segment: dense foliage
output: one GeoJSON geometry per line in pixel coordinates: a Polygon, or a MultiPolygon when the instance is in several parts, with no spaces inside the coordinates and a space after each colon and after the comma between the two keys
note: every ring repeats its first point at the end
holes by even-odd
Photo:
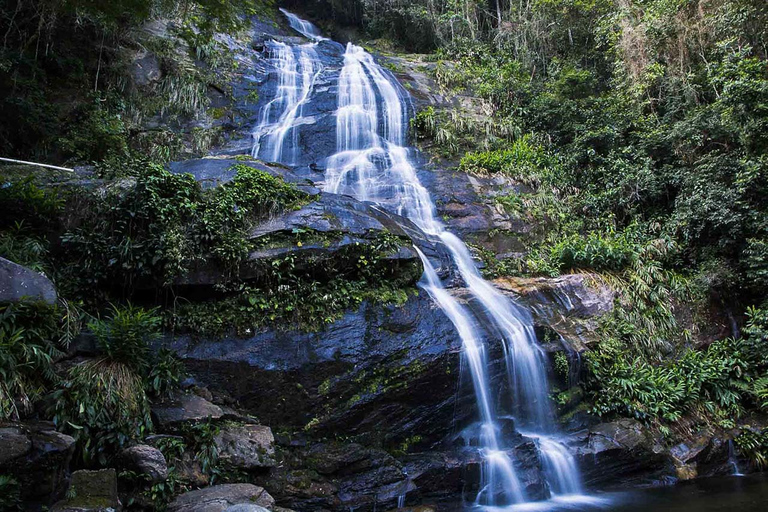
{"type": "Polygon", "coordinates": [[[630,416],[667,428],[691,419],[730,426],[747,412],[762,409],[766,374],[761,328],[768,271],[768,138],[768,5],[757,0],[584,0],[540,0],[528,2],[433,1],[360,1],[345,2],[359,6],[357,23],[373,37],[388,37],[410,49],[436,49],[434,77],[446,94],[460,95],[462,101],[450,109],[427,108],[417,113],[410,126],[418,143],[440,157],[459,161],[459,170],[479,174],[501,174],[515,181],[520,188],[496,199],[507,212],[532,223],[530,233],[505,233],[526,245],[523,259],[500,261],[482,249],[487,274],[555,275],[573,271],[583,272],[619,291],[615,309],[600,325],[601,342],[590,355],[587,384],[596,414],[630,416]],[[697,325],[709,323],[713,309],[728,315],[750,308],[742,338],[720,340],[702,349],[697,325]],[[426,25],[417,43],[391,27],[426,25]]]}
{"type": "Polygon", "coordinates": [[[214,34],[221,31],[235,34],[247,27],[247,15],[271,9],[273,0],[134,0],[127,2],[97,2],[90,0],[3,0],[0,4],[0,32],[4,35],[0,53],[0,116],[4,121],[0,126],[0,154],[17,157],[51,156],[61,159],[90,162],[110,157],[125,157],[134,150],[163,160],[184,151],[202,152],[216,135],[216,130],[197,128],[185,133],[174,131],[184,119],[205,115],[209,104],[208,87],[216,87],[227,92],[226,77],[232,66],[226,46],[215,39],[214,34]],[[158,59],[158,81],[147,84],[135,79],[133,61],[144,56],[136,47],[151,50],[158,59]],[[155,37],[147,23],[162,17],[174,21],[160,30],[164,37],[155,37]],[[148,118],[154,118],[160,129],[146,131],[143,123],[148,118]],[[184,44],[185,51],[178,52],[172,38],[184,44]]]}

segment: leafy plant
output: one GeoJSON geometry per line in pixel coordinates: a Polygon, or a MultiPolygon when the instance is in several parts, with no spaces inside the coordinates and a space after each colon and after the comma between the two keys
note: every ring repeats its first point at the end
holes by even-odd
{"type": "Polygon", "coordinates": [[[20,302],[9,304],[0,304],[0,419],[18,419],[21,415],[30,411],[34,404],[45,392],[58,382],[58,378],[53,368],[53,360],[61,354],[66,342],[60,336],[60,313],[57,307],[41,303],[20,302]]]}

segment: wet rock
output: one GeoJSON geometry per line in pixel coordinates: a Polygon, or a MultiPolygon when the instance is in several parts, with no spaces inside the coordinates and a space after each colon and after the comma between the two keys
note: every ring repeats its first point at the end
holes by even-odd
{"type": "Polygon", "coordinates": [[[168,476],[168,470],[167,463],[164,456],[160,450],[151,446],[145,445],[135,445],[124,450],[120,453],[124,466],[128,469],[146,476],[151,483],[155,483],[166,480],[168,476]]]}
{"type": "Polygon", "coordinates": [[[704,431],[696,434],[669,449],[669,454],[674,464],[679,479],[686,480],[693,478],[733,474],[734,469],[730,461],[731,451],[727,441],[709,431],[704,431]]]}
{"type": "Polygon", "coordinates": [[[268,424],[302,428],[311,422],[315,432],[322,435],[342,431],[359,441],[398,442],[419,433],[424,447],[438,443],[450,434],[444,425],[467,420],[475,414],[473,406],[457,411],[456,380],[460,364],[461,343],[452,325],[425,293],[410,297],[403,306],[388,306],[366,303],[318,332],[311,333],[293,330],[267,330],[246,338],[227,337],[214,341],[178,337],[165,343],[183,358],[188,369],[197,379],[213,389],[222,389],[237,400],[243,408],[268,424]]]}
{"type": "Polygon", "coordinates": [[[600,424],[591,428],[588,432],[572,436],[570,443],[580,468],[585,485],[592,487],[606,487],[610,488],[654,483],[674,473],[674,468],[669,459],[647,430],[638,420],[624,419],[613,422],[600,424]]]}
{"type": "Polygon", "coordinates": [[[75,447],[75,440],[71,437],[55,431],[53,424],[44,422],[27,422],[0,425],[0,474],[11,474],[18,480],[21,486],[23,500],[31,506],[47,506],[62,496],[67,484],[69,466],[75,447]]]}
{"type": "Polygon", "coordinates": [[[262,425],[223,425],[218,433],[213,439],[218,449],[220,462],[231,468],[250,470],[273,467],[276,463],[275,458],[274,438],[270,428],[262,425]]]}
{"type": "Polygon", "coordinates": [[[0,257],[0,303],[9,302],[17,302],[23,300],[43,301],[49,304],[55,304],[57,297],[56,291],[52,282],[44,275],[0,257]]]}
{"type": "Polygon", "coordinates": [[[223,484],[185,493],[176,498],[168,507],[168,512],[223,512],[236,505],[254,505],[268,509],[274,507],[274,499],[263,488],[250,484],[223,484]]]}
{"type": "Polygon", "coordinates": [[[173,162],[169,164],[170,171],[177,174],[184,173],[192,174],[197,181],[205,188],[212,188],[232,181],[236,175],[235,165],[244,165],[267,173],[273,176],[282,178],[288,183],[294,184],[297,188],[311,195],[316,195],[320,192],[307,179],[300,177],[285,167],[275,164],[271,165],[255,160],[240,160],[223,157],[206,157],[208,158],[191,159],[173,162]]]}
{"type": "Polygon", "coordinates": [[[73,473],[67,499],[58,503],[52,508],[52,512],[112,512],[120,509],[120,502],[118,496],[116,471],[110,468],[97,471],[80,470],[73,473]]]}
{"type": "Polygon", "coordinates": [[[157,404],[153,404],[151,410],[156,424],[160,429],[164,429],[176,427],[183,423],[195,422],[210,419],[217,419],[222,417],[224,413],[220,407],[197,395],[186,393],[180,393],[169,399],[165,399],[157,404]]]}
{"type": "MultiPolygon", "coordinates": [[[[594,342],[598,319],[613,310],[615,292],[606,285],[595,280],[584,274],[571,274],[550,278],[519,278],[507,277],[493,280],[496,287],[528,306],[537,325],[545,325],[552,329],[565,339],[575,351],[582,352],[588,344],[594,342]]],[[[556,343],[551,349],[557,350],[561,347],[556,343]]]]}
{"type": "Polygon", "coordinates": [[[514,461],[516,472],[527,497],[532,500],[543,500],[550,498],[550,490],[547,482],[542,470],[542,463],[539,450],[535,442],[531,440],[527,440],[515,447],[512,457],[514,461]]]}

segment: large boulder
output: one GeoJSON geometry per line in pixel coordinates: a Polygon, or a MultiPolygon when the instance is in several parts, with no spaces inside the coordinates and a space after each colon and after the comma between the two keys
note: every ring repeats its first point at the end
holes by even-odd
{"type": "Polygon", "coordinates": [[[226,466],[237,469],[250,470],[262,469],[272,467],[276,465],[275,456],[274,438],[270,428],[266,426],[248,424],[244,425],[228,424],[220,427],[219,433],[214,436],[214,441],[218,449],[219,461],[226,466]]]}
{"type": "Polygon", "coordinates": [[[643,424],[636,420],[624,419],[597,425],[587,431],[573,435],[569,443],[580,467],[585,485],[596,488],[611,488],[653,484],[667,480],[675,474],[675,470],[667,454],[643,424]]]}
{"type": "Polygon", "coordinates": [[[274,507],[274,499],[261,487],[250,484],[223,484],[188,492],[177,497],[168,507],[167,512],[224,512],[237,505],[254,505],[268,509],[274,507]]]}
{"type": "Polygon", "coordinates": [[[0,257],[0,303],[15,302],[26,300],[42,301],[52,305],[56,302],[57,296],[53,283],[42,274],[0,257]]]}
{"type": "Polygon", "coordinates": [[[160,482],[166,480],[168,476],[168,468],[166,460],[163,454],[159,449],[146,445],[137,445],[124,449],[120,455],[125,468],[146,476],[149,482],[154,483],[160,482]]]}
{"type": "Polygon", "coordinates": [[[69,466],[75,447],[75,440],[71,437],[55,431],[53,424],[42,422],[40,423],[16,423],[0,425],[0,474],[10,474],[20,483],[23,500],[31,506],[48,506],[62,495],[67,486],[69,466]]]}
{"type": "MultiPolygon", "coordinates": [[[[340,252],[365,244],[375,243],[382,235],[398,242],[396,249],[382,257],[390,261],[396,270],[403,266],[420,268],[419,257],[412,246],[417,245],[441,272],[445,272],[449,261],[445,251],[409,220],[386,211],[370,203],[362,202],[347,196],[319,192],[310,181],[283,167],[254,161],[242,161],[224,158],[206,158],[170,163],[172,172],[190,172],[202,183],[215,186],[232,180],[236,174],[233,164],[246,165],[280,177],[313,196],[313,200],[299,209],[286,211],[261,222],[252,229],[250,237],[257,247],[240,268],[240,279],[254,279],[263,274],[263,262],[294,255],[298,266],[305,261],[313,263],[338,257],[340,252]],[[299,243],[294,233],[311,233],[315,239],[299,243]]],[[[176,284],[191,286],[212,286],[225,280],[224,270],[212,262],[203,262],[196,268],[176,280],[176,284]]]]}
{"type": "Polygon", "coordinates": [[[585,274],[569,274],[551,278],[540,277],[532,278],[506,277],[494,280],[494,285],[503,292],[526,305],[531,312],[537,325],[547,326],[556,332],[572,346],[573,350],[580,352],[586,349],[587,345],[594,342],[599,318],[611,312],[614,306],[615,291],[602,282],[585,274]]]}
{"type": "Polygon", "coordinates": [[[52,512],[113,512],[119,509],[121,505],[118,496],[116,470],[111,468],[95,471],[81,470],[73,473],[66,499],[58,503],[52,508],[52,512]]]}

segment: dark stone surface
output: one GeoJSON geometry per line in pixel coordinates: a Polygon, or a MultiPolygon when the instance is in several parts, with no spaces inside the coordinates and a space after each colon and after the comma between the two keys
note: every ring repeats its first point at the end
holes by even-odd
{"type": "Polygon", "coordinates": [[[153,404],[151,408],[153,419],[157,427],[161,429],[174,428],[184,423],[192,423],[209,419],[216,419],[221,418],[224,414],[222,408],[197,395],[189,393],[179,393],[171,399],[165,399],[155,404],[153,404]]]}
{"type": "MultiPolygon", "coordinates": [[[[582,274],[569,274],[551,278],[538,277],[534,278],[521,278],[507,277],[494,280],[494,285],[503,292],[524,305],[530,310],[537,325],[546,326],[556,332],[569,344],[572,351],[583,352],[589,344],[598,341],[596,332],[599,318],[613,311],[616,292],[604,284],[593,280],[589,276],[582,274]]],[[[557,350],[561,348],[560,343],[556,343],[550,350],[557,350]]]]}
{"type": "Polygon", "coordinates": [[[96,471],[81,470],[73,472],[70,486],[69,497],[58,503],[52,508],[52,512],[105,512],[118,510],[120,506],[117,487],[117,477],[115,469],[110,468],[96,471]]]}
{"type": "Polygon", "coordinates": [[[637,420],[623,419],[609,423],[605,423],[592,427],[589,431],[572,436],[570,446],[575,452],[575,456],[581,470],[584,483],[589,488],[624,488],[639,485],[649,485],[668,480],[675,472],[671,459],[656,442],[646,428],[637,420]]]}
{"type": "Polygon", "coordinates": [[[462,393],[457,402],[457,388],[461,343],[451,324],[424,292],[411,297],[403,307],[366,304],[316,333],[287,330],[268,330],[244,339],[232,337],[211,341],[181,337],[166,341],[167,346],[177,351],[195,377],[213,389],[222,389],[238,400],[242,406],[268,424],[301,427],[312,421],[318,433],[344,432],[348,437],[361,436],[371,441],[398,442],[419,432],[425,446],[438,444],[452,435],[445,425],[470,421],[475,414],[473,406],[461,407],[464,400],[472,401],[472,394],[462,393]]]}
{"type": "Polygon", "coordinates": [[[275,456],[274,438],[270,428],[262,425],[246,425],[226,424],[220,427],[219,433],[215,435],[214,441],[218,450],[219,462],[230,468],[248,470],[254,470],[272,467],[276,465],[275,456]]]}
{"type": "Polygon", "coordinates": [[[145,445],[136,445],[125,449],[121,452],[120,457],[122,464],[125,468],[146,476],[151,483],[156,483],[166,480],[168,476],[168,469],[166,459],[160,450],[151,446],[145,445]]]}
{"type": "Polygon", "coordinates": [[[0,424],[0,474],[12,474],[21,485],[23,499],[30,508],[48,506],[61,497],[67,485],[69,474],[69,464],[75,449],[75,441],[72,437],[56,432],[52,423],[42,422],[0,424]]]}
{"type": "Polygon", "coordinates": [[[48,278],[37,272],[0,257],[0,303],[9,302],[17,302],[23,300],[43,301],[49,304],[55,304],[57,297],[56,291],[53,284],[48,278]]]}
{"type": "Polygon", "coordinates": [[[243,504],[260,506],[271,510],[275,500],[262,488],[251,484],[223,484],[184,493],[176,498],[168,507],[168,512],[222,512],[235,505],[243,504]]]}

